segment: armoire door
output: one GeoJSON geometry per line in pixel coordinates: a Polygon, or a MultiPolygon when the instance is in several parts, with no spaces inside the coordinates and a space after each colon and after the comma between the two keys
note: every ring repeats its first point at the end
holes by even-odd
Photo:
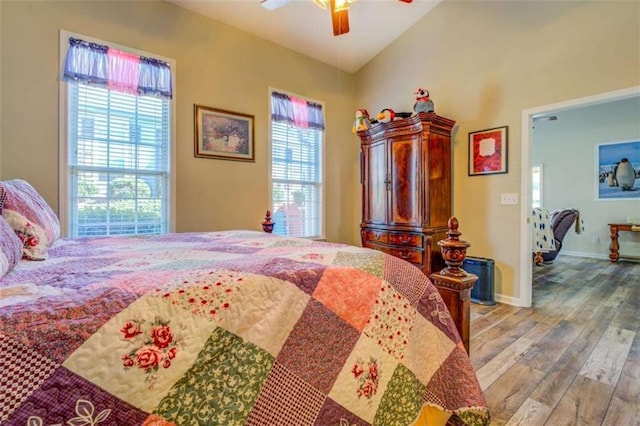
{"type": "Polygon", "coordinates": [[[422,180],[421,161],[421,139],[420,134],[396,139],[389,139],[389,162],[388,166],[390,182],[389,188],[390,192],[389,203],[389,224],[421,227],[422,215],[421,184],[422,180]]]}
{"type": "Polygon", "coordinates": [[[386,141],[384,139],[363,147],[364,195],[363,218],[366,223],[373,224],[386,224],[388,219],[387,215],[388,209],[388,190],[389,182],[387,170],[387,156],[386,141]]]}

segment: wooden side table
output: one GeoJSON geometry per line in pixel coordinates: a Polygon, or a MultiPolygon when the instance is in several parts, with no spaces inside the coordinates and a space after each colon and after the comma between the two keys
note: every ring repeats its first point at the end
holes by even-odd
{"type": "Polygon", "coordinates": [[[610,231],[610,240],[611,238],[609,258],[611,262],[616,262],[620,259],[619,248],[619,243],[618,241],[619,231],[640,232],[640,225],[628,224],[630,223],[624,224],[609,223],[610,231]]]}

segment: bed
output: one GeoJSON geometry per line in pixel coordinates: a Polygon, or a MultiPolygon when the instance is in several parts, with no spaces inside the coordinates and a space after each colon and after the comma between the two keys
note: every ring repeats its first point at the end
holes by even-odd
{"type": "Polygon", "coordinates": [[[455,324],[436,287],[417,268],[404,261],[370,249],[339,244],[282,237],[259,231],[239,230],[132,237],[60,238],[55,216],[31,186],[9,187],[6,182],[0,183],[2,251],[0,277],[0,424],[15,425],[366,425],[489,424],[490,413],[455,324]],[[29,193],[24,204],[14,200],[20,191],[29,193]]]}

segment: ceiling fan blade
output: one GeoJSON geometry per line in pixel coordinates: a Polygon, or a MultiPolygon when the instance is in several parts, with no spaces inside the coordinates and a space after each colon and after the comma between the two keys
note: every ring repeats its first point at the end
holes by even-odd
{"type": "Polygon", "coordinates": [[[330,0],[330,4],[333,32],[334,36],[338,36],[349,32],[349,25],[348,8],[343,9],[335,12],[335,0],[330,0]]]}
{"type": "Polygon", "coordinates": [[[290,2],[290,0],[261,0],[260,5],[266,9],[271,11],[281,7],[290,2]]]}

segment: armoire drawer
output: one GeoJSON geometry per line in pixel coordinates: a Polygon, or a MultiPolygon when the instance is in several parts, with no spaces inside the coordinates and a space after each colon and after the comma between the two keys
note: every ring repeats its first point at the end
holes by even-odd
{"type": "Polygon", "coordinates": [[[406,260],[412,263],[419,264],[423,264],[424,257],[424,253],[422,250],[418,250],[410,248],[399,248],[389,247],[387,252],[392,255],[399,258],[406,260]]]}
{"type": "Polygon", "coordinates": [[[409,233],[405,233],[389,232],[389,243],[393,245],[398,245],[414,247],[423,248],[423,235],[419,234],[409,233]]]}
{"type": "Polygon", "coordinates": [[[389,243],[389,234],[387,231],[377,230],[370,230],[368,229],[364,231],[364,240],[374,242],[386,244],[389,243]]]}

